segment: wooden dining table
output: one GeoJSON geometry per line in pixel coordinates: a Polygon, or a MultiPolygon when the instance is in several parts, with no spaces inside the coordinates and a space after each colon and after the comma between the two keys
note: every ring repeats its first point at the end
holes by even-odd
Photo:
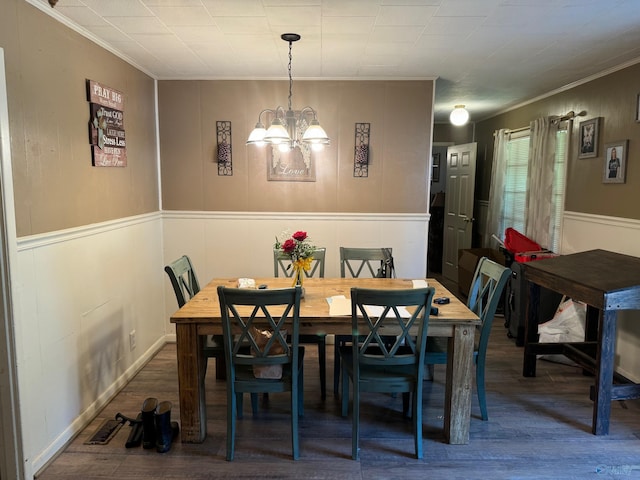
{"type": "MultiPolygon", "coordinates": [[[[187,443],[202,443],[206,436],[205,372],[207,359],[202,352],[206,335],[222,334],[221,316],[217,291],[219,285],[234,287],[238,285],[238,278],[214,278],[195,296],[171,317],[171,323],[175,323],[176,331],[181,430],[181,441],[187,443]]],[[[473,358],[475,329],[480,323],[479,318],[435,279],[426,279],[428,286],[436,288],[435,297],[448,297],[451,303],[438,306],[438,316],[430,315],[428,336],[448,337],[448,363],[446,369],[445,404],[444,409],[444,435],[449,444],[468,444],[473,384],[473,358]]],[[[300,334],[352,334],[350,315],[330,315],[328,298],[342,295],[349,298],[351,287],[386,289],[401,289],[414,288],[414,282],[410,279],[372,278],[311,278],[304,281],[305,294],[300,307],[300,334]]],[[[265,285],[269,288],[285,288],[291,286],[291,278],[255,278],[256,285],[265,285]]]]}

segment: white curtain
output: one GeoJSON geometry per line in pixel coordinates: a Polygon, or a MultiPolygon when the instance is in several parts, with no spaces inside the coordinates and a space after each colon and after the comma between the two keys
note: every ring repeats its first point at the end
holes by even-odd
{"type": "Polygon", "coordinates": [[[526,205],[525,235],[538,243],[544,248],[548,248],[551,243],[551,237],[553,232],[552,213],[554,171],[556,152],[556,137],[558,126],[547,117],[541,117],[530,123],[530,132],[529,160],[526,205]]]}
{"type": "Polygon", "coordinates": [[[499,129],[495,135],[492,171],[489,198],[489,204],[487,216],[486,234],[484,240],[484,247],[495,247],[495,240],[490,236],[494,234],[500,238],[502,238],[504,230],[503,220],[504,198],[504,190],[506,175],[507,156],[508,130],[504,129],[499,129]]]}

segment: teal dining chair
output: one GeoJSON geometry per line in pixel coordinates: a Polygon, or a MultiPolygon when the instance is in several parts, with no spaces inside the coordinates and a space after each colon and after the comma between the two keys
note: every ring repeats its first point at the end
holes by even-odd
{"type": "MultiPolygon", "coordinates": [[[[349,277],[356,278],[369,276],[376,277],[382,272],[386,278],[390,278],[394,273],[393,265],[392,248],[369,248],[347,247],[340,247],[340,272],[341,278],[345,278],[349,277]]],[[[345,345],[352,338],[348,335],[335,335],[334,344],[334,395],[338,394],[341,369],[339,351],[340,347],[345,345]]]]}
{"type": "MultiPolygon", "coordinates": [[[[179,309],[181,308],[194,296],[200,291],[199,281],[192,263],[190,259],[186,254],[176,260],[165,266],[164,270],[168,276],[174,291],[179,309]]],[[[216,366],[216,379],[225,379],[224,349],[221,335],[214,335],[203,338],[202,351],[206,358],[214,358],[216,366]]]]}
{"type": "MultiPolygon", "coordinates": [[[[301,334],[298,342],[302,343],[317,344],[318,348],[318,355],[321,391],[321,399],[326,400],[326,333],[322,332],[315,334],[301,334]]],[[[293,272],[291,257],[279,250],[274,248],[273,252],[274,268],[274,275],[277,279],[281,273],[288,278],[292,278],[293,272]]],[[[304,272],[306,278],[311,278],[315,276],[319,278],[324,278],[326,249],[323,247],[314,249],[313,258],[310,270],[304,272]]]]}
{"type": "MultiPolygon", "coordinates": [[[[480,317],[481,323],[479,327],[479,335],[475,335],[474,362],[476,369],[476,385],[482,421],[488,420],[485,383],[485,376],[486,356],[489,339],[495,313],[505,286],[511,274],[511,270],[493,261],[486,257],[482,257],[479,261],[473,277],[466,306],[480,317]]],[[[433,374],[433,364],[447,364],[447,339],[440,337],[429,337],[427,341],[425,363],[428,367],[432,378],[433,374]]]]}
{"type": "MultiPolygon", "coordinates": [[[[361,392],[400,393],[411,393],[413,402],[412,423],[416,458],[423,459],[422,438],[422,401],[425,366],[424,359],[431,303],[435,291],[433,287],[397,290],[351,289],[352,317],[352,336],[351,343],[340,348],[343,381],[342,386],[342,416],[348,416],[349,382],[352,386],[352,458],[357,461],[359,454],[361,392]],[[387,344],[381,332],[392,330],[397,334],[392,344],[387,344]],[[417,337],[410,331],[416,327],[418,331],[417,337]]],[[[408,398],[403,398],[403,414],[407,412],[408,398]]]]}
{"type": "Polygon", "coordinates": [[[233,460],[235,447],[236,417],[241,418],[243,393],[265,393],[290,392],[292,457],[295,461],[299,456],[298,417],[303,415],[303,371],[304,347],[299,346],[299,318],[301,287],[278,289],[241,289],[219,286],[217,290],[219,299],[226,359],[227,389],[227,460],[233,460]]]}

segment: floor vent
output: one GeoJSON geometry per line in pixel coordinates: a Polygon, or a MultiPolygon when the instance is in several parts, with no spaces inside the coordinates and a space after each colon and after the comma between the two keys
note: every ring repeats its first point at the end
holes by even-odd
{"type": "Polygon", "coordinates": [[[123,425],[120,421],[116,420],[112,420],[106,419],[91,437],[91,438],[83,443],[86,445],[104,445],[108,443],[116,434],[123,425]]]}

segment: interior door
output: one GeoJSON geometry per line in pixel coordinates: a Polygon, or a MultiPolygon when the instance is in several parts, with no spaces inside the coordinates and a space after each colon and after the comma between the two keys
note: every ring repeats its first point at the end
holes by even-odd
{"type": "Polygon", "coordinates": [[[458,250],[471,247],[472,236],[476,161],[477,143],[470,143],[461,145],[450,146],[447,150],[447,170],[443,242],[443,276],[454,282],[458,281],[458,250]]]}

